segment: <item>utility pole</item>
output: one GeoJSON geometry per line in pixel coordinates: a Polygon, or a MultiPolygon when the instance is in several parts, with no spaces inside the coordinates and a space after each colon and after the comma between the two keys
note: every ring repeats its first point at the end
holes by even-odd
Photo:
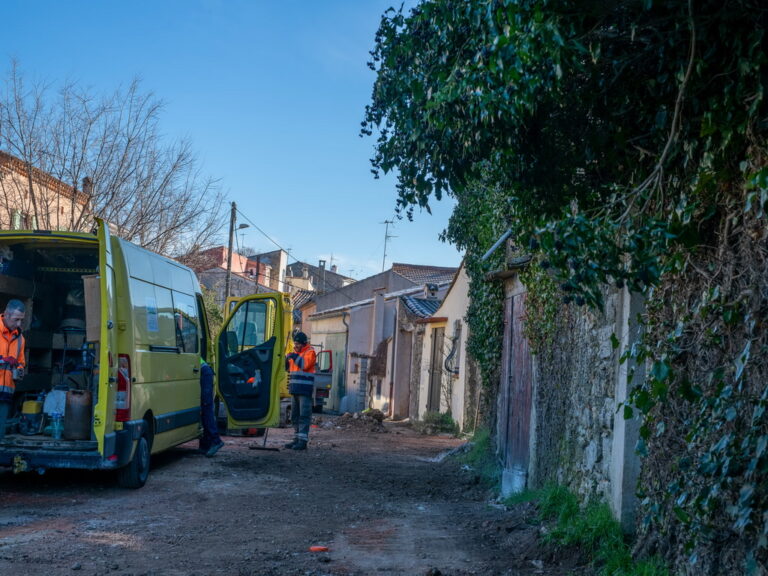
{"type": "Polygon", "coordinates": [[[390,224],[394,224],[394,221],[388,220],[384,220],[386,221],[382,222],[385,226],[384,247],[384,251],[382,265],[382,273],[385,269],[385,264],[387,252],[387,243],[390,238],[397,237],[388,234],[388,228],[390,224]]]}
{"type": "Polygon", "coordinates": [[[226,276],[224,301],[223,306],[226,306],[226,299],[231,296],[231,283],[232,261],[233,242],[236,228],[238,230],[248,228],[249,224],[241,223],[239,226],[235,227],[237,209],[234,200],[231,204],[231,211],[229,232],[226,276]]]}
{"type": "Polygon", "coordinates": [[[232,293],[230,292],[231,286],[231,278],[232,258],[233,242],[236,218],[236,204],[233,200],[231,204],[231,211],[229,232],[226,275],[224,301],[224,306],[226,306],[226,301],[232,293]]]}

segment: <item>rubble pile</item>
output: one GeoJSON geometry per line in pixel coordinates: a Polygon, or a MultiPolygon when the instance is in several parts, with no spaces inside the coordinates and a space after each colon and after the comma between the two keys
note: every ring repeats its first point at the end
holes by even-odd
{"type": "Polygon", "coordinates": [[[336,427],[340,429],[347,429],[364,430],[372,432],[388,432],[383,423],[384,415],[380,410],[373,409],[362,412],[345,413],[336,420],[336,427]]]}

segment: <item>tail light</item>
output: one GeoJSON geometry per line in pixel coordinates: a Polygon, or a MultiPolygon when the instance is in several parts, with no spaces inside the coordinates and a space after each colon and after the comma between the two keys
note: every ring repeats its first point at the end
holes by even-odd
{"type": "Polygon", "coordinates": [[[130,356],[121,353],[118,358],[117,388],[115,420],[124,422],[130,420],[131,381],[131,375],[130,356]]]}

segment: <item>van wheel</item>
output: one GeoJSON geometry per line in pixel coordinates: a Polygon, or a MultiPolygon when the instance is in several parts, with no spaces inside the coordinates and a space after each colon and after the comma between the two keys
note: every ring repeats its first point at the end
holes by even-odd
{"type": "Polygon", "coordinates": [[[128,488],[139,488],[143,487],[147,480],[149,474],[150,464],[150,448],[146,433],[143,433],[137,442],[136,450],[132,459],[128,465],[118,470],[118,484],[123,487],[128,488]]]}

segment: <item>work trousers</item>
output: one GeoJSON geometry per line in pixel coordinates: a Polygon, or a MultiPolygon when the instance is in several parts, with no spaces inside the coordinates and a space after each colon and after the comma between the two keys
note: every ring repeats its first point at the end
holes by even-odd
{"type": "Polygon", "coordinates": [[[309,431],[311,423],[312,411],[312,395],[298,395],[294,394],[292,397],[292,419],[295,432],[295,438],[298,440],[308,441],[309,431]]]}
{"type": "Polygon", "coordinates": [[[200,400],[201,412],[201,420],[203,431],[199,444],[200,450],[206,450],[213,446],[222,442],[217,427],[214,398],[213,371],[207,366],[203,371],[201,378],[201,396],[200,400]]]}

